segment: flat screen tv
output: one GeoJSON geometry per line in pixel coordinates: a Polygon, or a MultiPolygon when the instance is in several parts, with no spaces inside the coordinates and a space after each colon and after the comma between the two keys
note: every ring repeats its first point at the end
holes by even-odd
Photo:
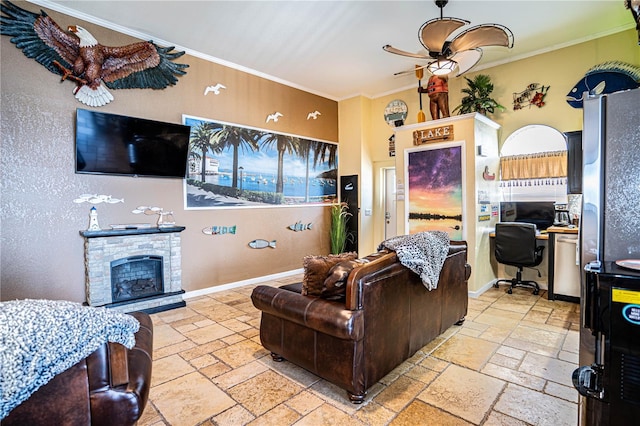
{"type": "Polygon", "coordinates": [[[552,201],[520,201],[516,202],[500,202],[500,222],[522,222],[535,224],[537,229],[542,231],[553,225],[555,216],[555,203],[552,201]]]}
{"type": "Polygon", "coordinates": [[[186,174],[190,130],[188,126],[81,109],[77,109],[76,118],[76,173],[120,175],[147,177],[184,178],[186,174]]]}

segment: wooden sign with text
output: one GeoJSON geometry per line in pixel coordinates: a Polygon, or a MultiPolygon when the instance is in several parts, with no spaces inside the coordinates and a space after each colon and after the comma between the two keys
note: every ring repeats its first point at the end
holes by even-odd
{"type": "Polygon", "coordinates": [[[413,139],[414,145],[421,145],[423,144],[441,141],[453,140],[454,132],[453,125],[446,125],[448,126],[434,127],[436,128],[418,130],[414,131],[413,135],[413,139]]]}

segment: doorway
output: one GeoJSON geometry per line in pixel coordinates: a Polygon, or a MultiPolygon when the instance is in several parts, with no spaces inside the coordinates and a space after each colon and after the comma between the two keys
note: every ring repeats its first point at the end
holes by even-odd
{"type": "Polygon", "coordinates": [[[395,168],[391,167],[389,168],[383,168],[383,188],[384,224],[384,240],[386,240],[397,235],[397,217],[396,194],[396,177],[395,168]]]}

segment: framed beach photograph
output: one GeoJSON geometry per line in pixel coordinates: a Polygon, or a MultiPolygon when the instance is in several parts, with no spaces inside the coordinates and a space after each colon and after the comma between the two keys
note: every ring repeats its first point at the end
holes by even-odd
{"type": "Polygon", "coordinates": [[[300,206],[332,204],[337,202],[338,147],[336,143],[309,139],[294,135],[191,116],[183,115],[183,124],[191,126],[188,160],[188,170],[185,182],[185,209],[201,209],[300,206]]]}
{"type": "Polygon", "coordinates": [[[417,232],[438,230],[449,233],[451,240],[462,240],[464,235],[463,225],[464,191],[464,151],[462,142],[449,142],[425,145],[405,150],[406,190],[405,212],[407,233],[412,234],[417,232]]]}

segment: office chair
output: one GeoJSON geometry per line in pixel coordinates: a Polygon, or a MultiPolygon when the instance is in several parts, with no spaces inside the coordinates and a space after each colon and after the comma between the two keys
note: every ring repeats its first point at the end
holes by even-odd
{"type": "Polygon", "coordinates": [[[532,267],[537,266],[543,261],[544,246],[536,246],[536,224],[515,222],[501,222],[496,223],[495,234],[495,254],[496,260],[500,263],[517,267],[516,277],[511,279],[499,279],[494,283],[494,287],[499,288],[499,282],[506,282],[511,284],[507,292],[511,294],[514,287],[520,286],[525,287],[532,287],[534,296],[539,294],[539,286],[537,282],[528,280],[522,280],[523,267],[532,267]]]}

